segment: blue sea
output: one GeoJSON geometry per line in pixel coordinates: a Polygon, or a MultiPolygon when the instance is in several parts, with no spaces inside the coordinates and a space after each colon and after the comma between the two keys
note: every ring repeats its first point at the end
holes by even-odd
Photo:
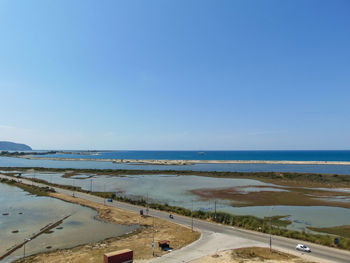
{"type": "MultiPolygon", "coordinates": [[[[105,169],[156,170],[181,170],[204,171],[223,171],[250,172],[288,172],[311,173],[336,174],[343,174],[350,175],[350,165],[331,165],[326,164],[322,165],[300,164],[205,164],[183,165],[156,165],[132,164],[92,161],[65,161],[43,160],[31,160],[19,158],[0,157],[0,167],[34,167],[84,169],[105,169]]],[[[74,154],[59,154],[36,156],[39,157],[51,157],[97,159],[152,159],[175,160],[179,159],[184,160],[279,160],[302,161],[350,161],[350,150],[342,151],[106,151],[92,152],[74,151],[74,154]]]]}
{"type": "Polygon", "coordinates": [[[96,155],[72,154],[66,154],[44,155],[47,157],[78,158],[107,159],[149,159],[172,160],[269,160],[278,161],[282,160],[295,161],[350,161],[350,150],[293,150],[287,151],[272,150],[268,151],[105,151],[97,152],[96,155]]]}

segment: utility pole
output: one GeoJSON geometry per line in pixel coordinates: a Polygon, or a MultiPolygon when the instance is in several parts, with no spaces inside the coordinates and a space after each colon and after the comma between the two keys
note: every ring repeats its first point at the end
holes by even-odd
{"type": "Polygon", "coordinates": [[[215,199],[214,206],[214,222],[216,219],[216,201],[215,199]]]}
{"type": "Polygon", "coordinates": [[[75,197],[75,180],[73,178],[73,195],[71,196],[75,197]]]}
{"type": "Polygon", "coordinates": [[[147,217],[149,213],[148,202],[148,193],[147,191],[146,205],[146,209],[147,217]]]}
{"type": "Polygon", "coordinates": [[[271,235],[272,227],[271,216],[270,219],[270,233],[269,242],[270,254],[272,251],[272,239],[271,235]]]}
{"type": "Polygon", "coordinates": [[[105,201],[106,197],[105,199],[106,195],[105,197],[106,193],[105,184],[104,182],[104,206],[106,204],[105,201]]]}
{"type": "Polygon", "coordinates": [[[31,240],[30,238],[25,238],[23,245],[24,249],[23,254],[23,259],[25,263],[25,244],[31,240]]]}
{"type": "Polygon", "coordinates": [[[154,215],[153,218],[153,234],[152,247],[152,254],[154,258],[154,215]]]}
{"type": "Polygon", "coordinates": [[[191,216],[192,220],[191,221],[191,230],[193,233],[193,201],[192,199],[192,203],[191,216]]]}
{"type": "Polygon", "coordinates": [[[272,229],[272,213],[273,207],[271,207],[270,212],[270,232],[269,243],[270,253],[272,253],[272,233],[271,235],[272,229]]]}
{"type": "Polygon", "coordinates": [[[90,193],[92,193],[92,178],[90,181],[90,193]]]}

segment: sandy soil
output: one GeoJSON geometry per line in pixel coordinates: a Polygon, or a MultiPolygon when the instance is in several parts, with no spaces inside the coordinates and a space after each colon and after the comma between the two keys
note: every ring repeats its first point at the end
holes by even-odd
{"type": "Polygon", "coordinates": [[[306,261],[292,255],[277,251],[270,252],[268,248],[252,247],[254,248],[242,248],[233,250],[229,250],[217,253],[213,255],[207,256],[191,261],[189,263],[254,263],[258,262],[279,263],[305,263],[311,261],[306,261]]]}
{"type": "MultiPolygon", "coordinates": [[[[181,226],[155,218],[154,221],[154,232],[153,231],[153,217],[142,217],[138,214],[112,207],[107,207],[103,205],[83,199],[73,197],[57,193],[52,193],[53,197],[66,201],[79,204],[90,207],[98,211],[100,219],[113,223],[128,225],[133,224],[139,224],[144,226],[131,234],[116,238],[109,239],[98,243],[88,244],[69,249],[65,249],[52,252],[39,254],[27,257],[25,262],[42,262],[49,263],[70,262],[78,263],[99,262],[103,262],[103,254],[110,252],[127,248],[133,250],[135,262],[142,262],[153,257],[151,245],[154,233],[155,246],[155,252],[158,256],[164,253],[158,249],[157,242],[166,239],[170,241],[170,246],[174,249],[178,249],[198,239],[200,235],[198,232],[193,232],[188,228],[181,226]]],[[[20,260],[16,262],[22,262],[20,260]]]]}

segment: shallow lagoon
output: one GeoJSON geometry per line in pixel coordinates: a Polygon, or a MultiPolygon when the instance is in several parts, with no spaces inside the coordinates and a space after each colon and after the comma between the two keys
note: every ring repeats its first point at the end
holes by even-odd
{"type": "MultiPolygon", "coordinates": [[[[26,238],[37,232],[43,227],[50,223],[56,222],[67,215],[72,215],[60,225],[61,230],[54,228],[52,234],[43,234],[26,244],[26,255],[34,254],[40,252],[61,248],[67,248],[82,244],[99,241],[111,237],[119,236],[134,230],[138,226],[127,226],[105,223],[95,219],[97,212],[89,208],[78,205],[65,202],[54,198],[32,196],[22,190],[22,189],[4,184],[0,184],[0,201],[1,205],[0,212],[0,254],[4,254],[10,247],[21,242],[26,238]],[[18,233],[12,233],[13,230],[18,230],[18,233]],[[2,213],[9,213],[5,217],[2,213]],[[51,249],[46,249],[47,246],[51,246],[51,249]]],[[[23,248],[21,248],[3,260],[2,262],[10,262],[23,256],[23,248]]]]}
{"type": "Polygon", "coordinates": [[[290,164],[205,164],[183,165],[179,166],[175,165],[147,165],[127,164],[107,162],[89,161],[71,161],[37,160],[24,159],[20,158],[0,157],[0,167],[33,167],[56,168],[87,169],[119,169],[142,170],[181,170],[204,171],[221,171],[244,172],[289,172],[308,173],[341,174],[350,175],[350,165],[312,165],[290,164]]]}
{"type": "MultiPolygon", "coordinates": [[[[36,174],[35,177],[59,184],[68,184],[82,187],[87,190],[100,191],[116,192],[116,194],[133,198],[144,198],[151,202],[158,202],[167,203],[171,205],[184,207],[190,209],[198,209],[206,211],[214,211],[214,200],[202,200],[197,196],[190,193],[189,190],[204,188],[214,188],[241,187],[242,191],[253,191],[264,190],[254,186],[263,186],[267,187],[274,186],[273,184],[264,183],[256,180],[246,179],[218,178],[195,176],[157,175],[133,175],[118,177],[120,176],[94,176],[88,179],[77,179],[63,178],[61,174],[36,174]]],[[[321,227],[327,227],[341,225],[349,225],[350,209],[336,207],[320,206],[262,206],[240,207],[232,207],[230,201],[222,200],[217,200],[217,210],[239,215],[253,215],[259,217],[264,217],[274,215],[289,215],[288,219],[293,222],[287,227],[290,229],[303,230],[306,226],[321,227]]],[[[35,174],[24,174],[24,176],[31,178],[35,174]]]]}

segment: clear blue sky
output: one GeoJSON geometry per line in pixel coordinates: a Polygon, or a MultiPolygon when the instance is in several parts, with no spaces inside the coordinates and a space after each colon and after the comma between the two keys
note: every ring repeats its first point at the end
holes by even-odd
{"type": "Polygon", "coordinates": [[[0,139],[26,143],[37,149],[157,149],[161,150],[216,149],[228,150],[253,149],[350,149],[350,1],[292,0],[193,1],[189,0],[105,1],[72,0],[60,1],[39,0],[27,1],[0,0],[0,139]]]}

